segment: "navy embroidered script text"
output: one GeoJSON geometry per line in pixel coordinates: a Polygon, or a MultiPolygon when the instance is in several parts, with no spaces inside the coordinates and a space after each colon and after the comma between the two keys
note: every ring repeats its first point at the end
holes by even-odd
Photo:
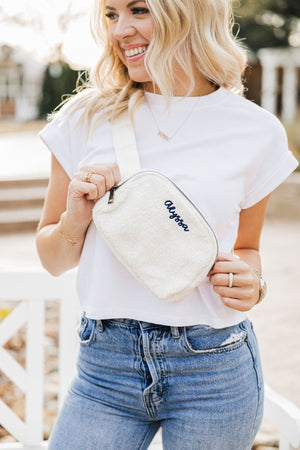
{"type": "Polygon", "coordinates": [[[173,203],[171,200],[167,200],[164,204],[168,207],[167,208],[171,214],[169,217],[170,219],[174,219],[176,223],[177,221],[178,226],[182,227],[186,232],[191,231],[187,228],[189,227],[185,224],[184,223],[180,216],[176,213],[175,214],[176,209],[174,205],[173,207],[173,203]]]}

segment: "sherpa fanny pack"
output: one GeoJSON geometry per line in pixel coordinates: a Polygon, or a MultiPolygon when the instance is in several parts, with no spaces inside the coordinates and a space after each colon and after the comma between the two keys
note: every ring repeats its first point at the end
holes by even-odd
{"type": "Polygon", "coordinates": [[[216,260],[218,252],[218,246],[215,234],[197,207],[180,189],[174,182],[161,173],[151,170],[141,170],[132,126],[128,113],[124,113],[112,122],[114,144],[121,175],[121,182],[105,194],[95,205],[93,211],[93,220],[100,233],[114,254],[133,276],[158,299],[165,301],[177,301],[187,296],[203,281],[216,260]]]}

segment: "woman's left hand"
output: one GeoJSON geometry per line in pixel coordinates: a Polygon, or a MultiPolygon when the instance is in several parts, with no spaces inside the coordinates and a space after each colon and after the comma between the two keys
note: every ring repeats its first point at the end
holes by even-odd
{"type": "Polygon", "coordinates": [[[241,311],[248,311],[255,306],[259,297],[259,281],[252,268],[244,261],[232,254],[220,253],[215,264],[208,275],[210,282],[213,286],[215,292],[220,295],[223,303],[227,307],[241,311]],[[232,287],[229,287],[230,279],[230,273],[233,273],[233,278],[232,287]]]}

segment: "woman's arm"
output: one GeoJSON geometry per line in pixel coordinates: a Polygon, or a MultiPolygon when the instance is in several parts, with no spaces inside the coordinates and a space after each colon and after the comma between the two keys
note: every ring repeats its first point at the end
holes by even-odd
{"type": "Polygon", "coordinates": [[[42,216],[37,231],[36,242],[39,255],[43,265],[52,275],[58,275],[78,265],[87,229],[92,219],[92,211],[95,203],[108,190],[120,181],[120,173],[117,164],[96,164],[83,167],[70,180],[63,168],[54,156],[52,156],[52,168],[42,216]],[[91,174],[89,182],[86,178],[87,174],[91,174]]]}
{"type": "Polygon", "coordinates": [[[254,271],[255,270],[261,273],[261,264],[259,250],[260,237],[267,207],[270,196],[269,195],[250,208],[241,211],[240,216],[238,235],[234,247],[234,251],[235,255],[220,254],[217,261],[209,274],[210,280],[214,287],[215,292],[220,295],[223,303],[228,307],[242,311],[250,310],[256,304],[259,297],[259,281],[254,271]],[[233,287],[228,287],[229,283],[229,275],[230,271],[234,276],[233,287]]]}

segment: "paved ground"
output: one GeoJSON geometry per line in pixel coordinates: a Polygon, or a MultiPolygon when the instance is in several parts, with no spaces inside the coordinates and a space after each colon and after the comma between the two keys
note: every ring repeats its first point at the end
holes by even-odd
{"type": "MultiPolygon", "coordinates": [[[[265,378],[266,382],[275,390],[295,403],[300,407],[300,353],[299,349],[300,335],[300,292],[299,285],[300,275],[299,266],[300,244],[300,231],[299,222],[286,220],[282,217],[280,221],[267,221],[264,228],[261,241],[261,251],[265,278],[268,282],[268,294],[266,299],[249,314],[254,323],[260,346],[265,378]]],[[[5,134],[0,136],[0,178],[22,177],[26,175],[30,177],[47,176],[49,173],[50,155],[43,144],[36,137],[36,132],[28,132],[13,135],[5,134]]],[[[0,268],[12,268],[28,266],[35,266],[39,264],[34,242],[34,234],[0,236],[0,268]]],[[[266,423],[263,430],[270,433],[270,429],[266,423]]]]}
{"type": "Polygon", "coordinates": [[[37,136],[37,131],[24,131],[24,132],[0,134],[0,179],[27,177],[34,178],[48,176],[50,165],[50,152],[45,145],[37,136]]]}

